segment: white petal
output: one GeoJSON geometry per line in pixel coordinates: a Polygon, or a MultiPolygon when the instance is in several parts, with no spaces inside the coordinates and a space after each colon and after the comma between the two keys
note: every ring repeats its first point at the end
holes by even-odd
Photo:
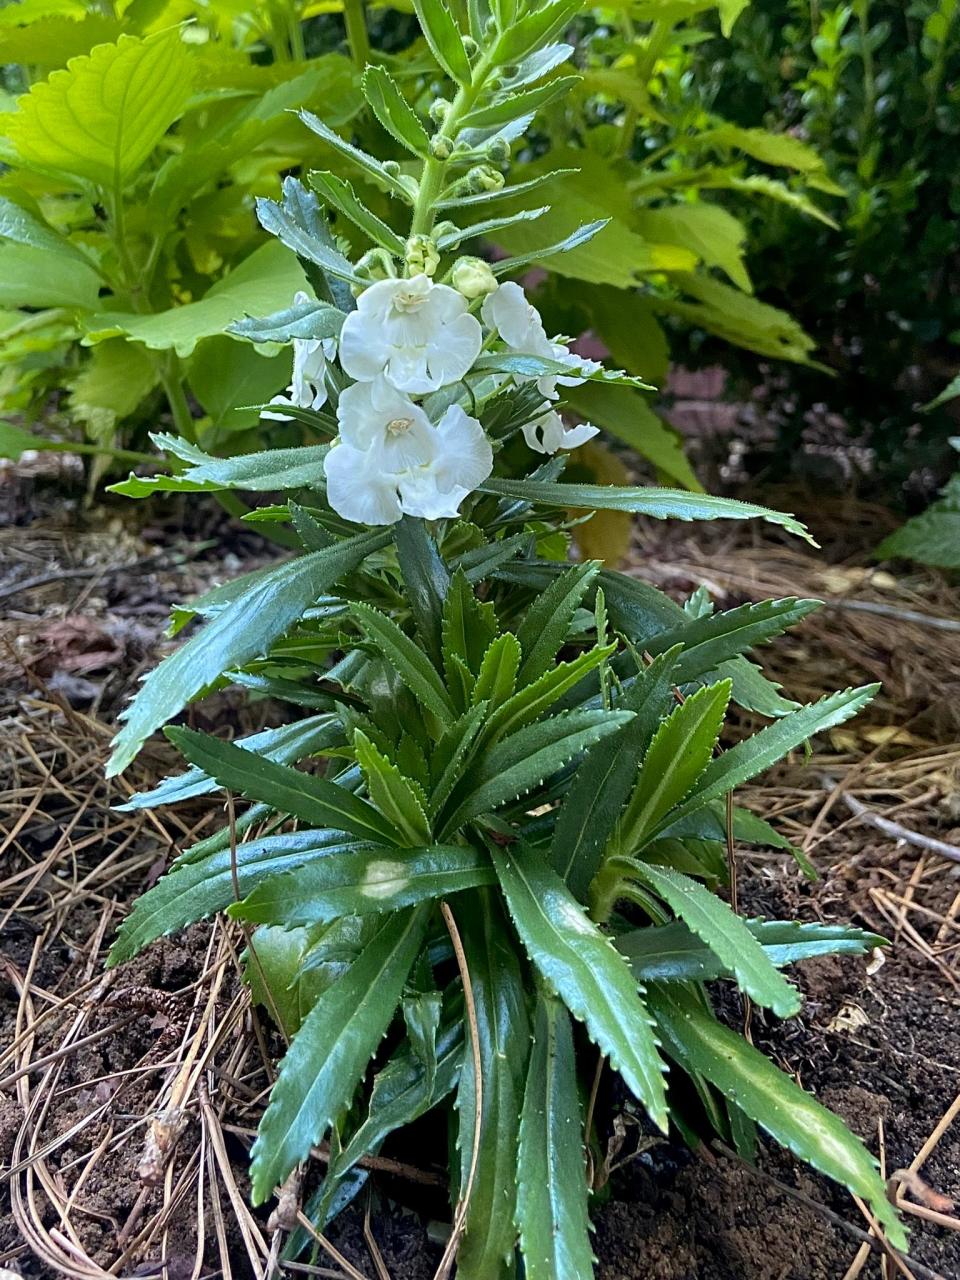
{"type": "MultiPolygon", "coordinates": [[[[293,421],[291,415],[266,410],[262,410],[260,414],[260,419],[266,419],[282,421],[293,421]]],[[[290,395],[279,394],[272,397],[269,403],[272,404],[293,407],[294,403],[290,395]]],[[[288,393],[292,392],[292,388],[288,388],[288,393]]]]}
{"type": "Polygon", "coordinates": [[[429,373],[436,388],[461,380],[473,365],[479,354],[482,346],[482,328],[474,316],[464,313],[445,326],[430,344],[428,350],[428,363],[429,373]]]}
{"type": "Polygon", "coordinates": [[[469,491],[458,486],[446,492],[441,492],[429,468],[411,472],[400,478],[399,482],[402,508],[405,513],[429,520],[445,518],[455,518],[459,513],[459,508],[469,491]]]}
{"type": "Polygon", "coordinates": [[[598,434],[598,428],[588,423],[568,428],[556,412],[551,411],[522,428],[524,437],[529,447],[536,452],[554,454],[560,449],[572,449],[578,447],[598,434]]]}
{"type": "Polygon", "coordinates": [[[396,522],[402,513],[397,493],[397,478],[382,471],[374,453],[363,453],[342,442],[331,448],[324,461],[324,469],[327,480],[327,497],[334,510],[346,519],[355,523],[371,525],[384,525],[396,522]]]}
{"type": "Polygon", "coordinates": [[[343,369],[350,377],[360,381],[368,381],[382,374],[389,357],[390,349],[384,336],[382,320],[368,315],[358,309],[347,316],[342,327],[340,337],[340,362],[343,369]]]}
{"type": "Polygon", "coordinates": [[[522,287],[514,282],[507,282],[487,297],[482,305],[481,314],[488,327],[496,330],[506,343],[513,349],[530,353],[544,353],[538,349],[548,342],[539,313],[528,301],[522,287]]]}
{"type": "Polygon", "coordinates": [[[467,415],[460,405],[451,405],[445,412],[436,427],[439,443],[437,459],[433,468],[439,489],[444,493],[457,487],[470,492],[490,476],[493,466],[493,455],[490,443],[478,421],[467,415]]]}

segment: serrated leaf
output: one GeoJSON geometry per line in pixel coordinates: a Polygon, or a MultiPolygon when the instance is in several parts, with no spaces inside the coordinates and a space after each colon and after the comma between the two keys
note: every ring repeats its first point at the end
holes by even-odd
{"type": "Polygon", "coordinates": [[[534,847],[518,841],[507,849],[487,842],[513,922],[530,959],[549,986],[556,991],[574,1017],[585,1023],[589,1034],[646,1109],[653,1123],[665,1133],[668,1124],[662,1063],[652,1029],[652,1021],[639,994],[636,981],[608,939],[597,928],[534,847]]]}
{"type": "Polygon", "coordinates": [[[298,214],[296,205],[289,199],[288,188],[294,179],[287,179],[285,183],[285,198],[282,204],[264,197],[257,198],[257,217],[265,230],[274,236],[301,259],[319,266],[325,276],[352,284],[363,284],[348,260],[330,243],[318,237],[312,227],[308,226],[298,214]]]}
{"type": "Polygon", "coordinates": [[[508,700],[514,691],[521,658],[521,649],[518,640],[512,633],[506,632],[491,643],[484,655],[472,695],[474,706],[484,702],[491,713],[508,700]]]}
{"type": "Polygon", "coordinates": [[[689,992],[674,986],[664,988],[651,983],[648,1000],[668,1052],[685,1068],[697,1071],[783,1145],[808,1164],[837,1181],[868,1202],[892,1244],[899,1248],[906,1248],[906,1234],[893,1206],[888,1201],[875,1161],[859,1139],[849,1132],[840,1119],[828,1111],[740,1036],[718,1022],[689,992]]]}
{"type": "Polygon", "coordinates": [[[367,101],[382,126],[403,146],[413,153],[422,157],[427,155],[429,147],[429,138],[420,120],[401,92],[399,87],[384,67],[368,65],[363,73],[362,88],[367,101]]]}
{"type": "Polygon", "coordinates": [[[565,694],[599,666],[616,651],[616,643],[584,651],[569,662],[555,664],[534,681],[519,690],[490,715],[484,740],[491,741],[512,733],[535,720],[555,705],[565,694]]]}
{"type": "Polygon", "coordinates": [[[437,204],[437,209],[467,208],[484,205],[500,200],[507,200],[521,195],[525,195],[547,184],[577,171],[569,169],[558,169],[519,183],[505,186],[498,189],[460,195],[451,190],[450,194],[441,197],[437,204]]]}
{"type": "Polygon", "coordinates": [[[588,1191],[582,1141],[582,1120],[577,1082],[576,1058],[569,1016],[562,1002],[544,992],[539,992],[534,1020],[533,1041],[521,1115],[517,1177],[517,1221],[526,1280],[590,1280],[594,1273],[587,1207],[588,1191]]]}
{"type": "Polygon", "coordinates": [[[294,304],[263,318],[248,317],[235,321],[227,327],[227,332],[255,343],[288,342],[296,338],[305,339],[318,339],[338,336],[345,317],[343,312],[325,302],[308,299],[307,301],[294,304]]]}
{"type": "Polygon", "coordinates": [[[332,173],[313,170],[307,175],[310,185],[327,206],[339,211],[357,226],[372,242],[398,257],[402,257],[404,252],[404,242],[387,224],[364,205],[349,182],[332,173]]]}
{"type": "Polygon", "coordinates": [[[440,812],[458,782],[469,759],[487,712],[487,702],[482,702],[467,711],[446,730],[432,753],[431,766],[436,781],[430,794],[429,811],[432,818],[440,812]]]}
{"type": "Polygon", "coordinates": [[[412,846],[430,844],[431,836],[426,816],[413,784],[404,776],[393,762],[387,758],[361,730],[356,729],[353,738],[357,761],[363,771],[371,801],[397,830],[405,837],[407,843],[412,846]]]}
{"type": "Polygon", "coordinates": [[[509,123],[518,116],[535,113],[551,102],[568,94],[580,83],[581,77],[574,75],[558,77],[525,92],[508,91],[489,104],[472,110],[462,122],[464,128],[485,128],[509,123]]]}
{"type": "Polygon", "coordinates": [[[554,0],[540,8],[527,13],[503,32],[496,46],[497,62],[501,64],[520,62],[526,55],[547,43],[562,30],[581,10],[580,0],[554,0]]]}
{"type": "Polygon", "coordinates": [[[172,123],[182,114],[190,95],[193,67],[178,26],[143,39],[123,34],[115,44],[98,45],[90,54],[72,59],[65,69],[53,71],[47,79],[36,83],[4,124],[24,165],[71,178],[82,177],[108,190],[120,192],[146,160],[172,123]]]}
{"type": "MultiPolygon", "coordinates": [[[[666,925],[632,930],[615,938],[616,947],[627,959],[636,977],[641,981],[657,980],[663,982],[709,981],[733,975],[716,954],[683,923],[675,922],[666,925]]],[[[742,921],[770,962],[778,968],[824,955],[839,954],[862,955],[885,942],[879,936],[853,927],[752,919],[742,921]]]]}
{"type": "Polygon", "coordinates": [[[323,1135],[349,1101],[394,1014],[406,978],[425,933],[431,907],[425,905],[389,918],[347,972],[325,991],[304,1022],[284,1058],[252,1151],[251,1172],[253,1204],[262,1204],[323,1135]]]}
{"type": "Polygon", "coordinates": [[[131,473],[127,480],[108,486],[108,490],[133,498],[147,497],[156,492],[234,489],[256,492],[269,492],[322,486],[323,482],[323,462],[329,449],[329,445],[305,446],[218,458],[204,453],[199,447],[179,438],[163,434],[155,434],[151,437],[158,448],[173,453],[189,465],[176,475],[141,477],[131,473]]]}
{"type": "Polygon", "coordinates": [[[454,795],[453,812],[443,824],[444,833],[457,830],[468,821],[526,793],[557,772],[581,752],[632,719],[632,713],[587,710],[565,713],[526,727],[499,742],[479,757],[465,781],[462,795],[454,795]]]}
{"type": "MultiPolygon", "coordinates": [[[[530,251],[505,258],[492,264],[493,273],[498,276],[508,274],[518,269],[554,256],[567,253],[587,243],[606,227],[610,219],[599,219],[581,225],[573,232],[559,241],[545,246],[541,245],[530,251]]],[[[556,176],[556,170],[552,176],[556,176]]]]}
{"type": "Polygon", "coordinates": [[[782,633],[822,606],[822,602],[814,599],[785,598],[745,604],[733,609],[690,620],[685,625],[657,640],[657,649],[682,641],[684,648],[678,662],[677,681],[682,684],[705,672],[711,672],[722,663],[782,633]]]}
{"type": "Polygon", "coordinates": [[[108,777],[122,772],[135,756],[143,742],[203,690],[217,680],[223,672],[262,656],[276,639],[285,633],[309,605],[368,555],[388,544],[390,534],[363,534],[347,539],[324,551],[310,553],[258,576],[244,593],[236,596],[210,623],[151,671],[131,704],[120,715],[125,724],[113,741],[113,752],[107,766],[108,777]]]}
{"type": "Polygon", "coordinates": [[[404,515],[393,528],[399,566],[410,609],[420,635],[432,656],[438,660],[441,650],[441,622],[444,603],[450,584],[450,574],[438,551],[435,539],[431,536],[423,519],[404,515]]]}
{"type": "Polygon", "coordinates": [[[594,582],[601,567],[598,561],[588,561],[571,568],[559,577],[530,605],[516,633],[523,655],[518,681],[520,688],[538,679],[552,664],[567,638],[571,622],[584,597],[594,582]]]}
{"type": "Polygon", "coordinates": [[[437,670],[419,647],[391,618],[367,605],[358,602],[351,605],[351,613],[366,637],[397,673],[403,682],[425,707],[447,725],[454,719],[454,712],[448,693],[437,670]]]}
{"type": "Polygon", "coordinates": [[[451,78],[462,85],[470,85],[472,77],[470,65],[461,35],[448,5],[441,0],[414,0],[414,5],[421,29],[436,60],[451,78]]]}
{"type": "MultiPolygon", "coordinates": [[[[437,237],[437,247],[441,252],[459,247],[460,243],[478,238],[486,238],[497,231],[524,221],[532,221],[542,216],[547,211],[547,207],[536,209],[524,210],[500,217],[490,218],[470,226],[445,232],[437,237]]],[[[482,370],[491,367],[488,361],[473,366],[482,370]]]]}
{"type": "Polygon", "coordinates": [[[480,491],[495,495],[563,509],[621,510],[661,519],[698,520],[759,518],[782,527],[812,544],[816,544],[803,524],[790,515],[736,500],[653,487],[616,487],[491,478],[479,487],[480,491]]]}
{"type": "Polygon", "coordinates": [[[332,854],[288,874],[276,875],[258,885],[248,897],[228,909],[233,918],[259,923],[305,926],[329,922],[341,916],[389,912],[496,882],[487,857],[473,848],[453,845],[437,845],[421,848],[365,848],[353,853],[332,854]]]}
{"type": "Polygon", "coordinates": [[[318,117],[309,111],[300,111],[300,118],[314,133],[350,161],[372,181],[390,194],[412,204],[415,191],[415,183],[406,184],[399,175],[395,175],[386,170],[379,160],[344,140],[318,117]]]}
{"type": "Polygon", "coordinates": [[[724,969],[733,973],[741,989],[760,1006],[772,1009],[779,1017],[788,1018],[798,1012],[801,1003],[798,993],[779,973],[743,921],[716,895],[695,880],[670,868],[643,865],[638,874],[670,908],[674,915],[685,922],[719,958],[724,969]]]}

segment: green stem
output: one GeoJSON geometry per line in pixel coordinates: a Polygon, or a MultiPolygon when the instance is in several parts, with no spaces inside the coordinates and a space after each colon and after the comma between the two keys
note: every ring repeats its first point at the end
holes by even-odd
{"type": "Polygon", "coordinates": [[[370,61],[370,47],[365,15],[364,0],[344,0],[344,11],[347,39],[353,61],[358,70],[362,71],[370,61]]]}
{"type": "Polygon", "coordinates": [[[169,404],[173,418],[174,424],[178,434],[192,443],[196,443],[196,436],[193,417],[184,390],[184,375],[179,359],[175,353],[169,352],[162,361],[158,370],[160,381],[169,404]]]}

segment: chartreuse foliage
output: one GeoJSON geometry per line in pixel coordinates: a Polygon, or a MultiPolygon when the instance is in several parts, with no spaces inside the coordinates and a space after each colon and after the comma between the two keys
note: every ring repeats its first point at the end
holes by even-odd
{"type": "MultiPolygon", "coordinates": [[[[791,848],[768,824],[726,801],[734,789],[866,705],[874,689],[850,689],[804,707],[788,700],[746,654],[817,607],[792,597],[716,612],[701,591],[682,607],[643,582],[567,557],[572,510],[610,509],[678,519],[761,518],[804,535],[791,516],[677,490],[583,486],[563,480],[562,449],[572,433],[554,410],[562,387],[629,397],[633,381],[587,365],[545,334],[521,293],[455,247],[476,233],[470,209],[482,203],[482,225],[517,226],[485,158],[522,130],[570,52],[557,38],[578,12],[575,2],[471,4],[462,27],[439,0],[420,0],[416,9],[437,67],[455,82],[442,107],[427,112],[382,65],[362,78],[370,108],[405,155],[402,165],[347,142],[312,114],[304,122],[352,172],[286,183],[282,202],[264,202],[261,217],[299,261],[316,297],[234,326],[245,339],[292,340],[301,375],[308,359],[319,408],[285,400],[283,411],[311,425],[324,443],[222,460],[174,436],[158,440],[175,464],[171,475],[118,486],[133,497],[160,491],[271,492],[274,502],[252,516],[287,526],[301,553],[215,590],[175,613],[175,631],[194,618],[199,628],[147,677],[116,738],[111,772],[126,768],[146,738],[207,692],[232,683],[290,704],[295,723],[230,743],[180,726],[166,730],[191,767],[130,802],[136,809],[222,788],[245,801],[235,825],[182,852],[170,873],[140,899],[118,935],[110,960],[120,964],[154,939],[221,910],[251,929],[253,988],[291,1035],[251,1157],[252,1198],[262,1204],[325,1137],[332,1159],[306,1211],[319,1229],[363,1184],[358,1162],[427,1110],[450,1129],[458,1275],[473,1280],[515,1275],[517,1252],[533,1280],[581,1280],[592,1271],[583,1099],[600,1052],[657,1129],[694,1137],[712,1127],[744,1149],[753,1124],[862,1197],[899,1247],[905,1236],[867,1149],[811,1097],[714,1016],[707,982],[727,978],[776,1017],[795,1014],[801,1001],[784,968],[813,955],[862,952],[881,941],[854,928],[740,919],[724,900],[727,839],[791,848]],[[732,747],[723,743],[730,702],[770,721],[732,747]],[[366,252],[333,240],[327,219],[336,213],[356,221],[366,252]],[[454,421],[468,457],[444,443],[454,421]],[[358,529],[357,503],[382,527],[358,529]],[[487,478],[456,485],[467,463],[487,478]]],[[[590,241],[598,224],[578,228],[559,225],[557,255],[590,241]]],[[[501,278],[542,251],[496,263],[501,278]]],[[[310,1243],[294,1233],[285,1247],[292,1256],[310,1243]]]]}

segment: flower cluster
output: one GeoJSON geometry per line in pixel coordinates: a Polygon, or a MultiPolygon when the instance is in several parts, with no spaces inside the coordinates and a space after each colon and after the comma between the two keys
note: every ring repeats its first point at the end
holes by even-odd
{"type": "Polygon", "coordinates": [[[589,423],[569,428],[547,403],[558,398],[557,386],[575,385],[600,366],[571,353],[565,344],[547,337],[540,316],[516,283],[498,284],[484,265],[489,289],[477,288],[476,271],[453,274],[461,289],[435,282],[426,274],[379,280],[360,293],[356,307],[344,321],[338,340],[295,339],[293,378],[286,394],[275,397],[265,416],[283,419],[282,406],[320,408],[338,382],[327,365],[336,358],[350,384],[339,391],[336,407],[339,434],[325,461],[328,500],[335,511],[350,521],[371,525],[393,524],[404,513],[429,519],[457,516],[464,498],[488,478],[493,468],[493,448],[479,421],[457,403],[448,402],[434,422],[424,397],[465,380],[483,352],[532,356],[570,369],[570,373],[529,374],[513,371],[492,375],[501,383],[535,381],[545,403],[544,412],[521,428],[529,448],[547,454],[577,447],[598,432],[589,423]],[[470,308],[483,297],[479,320],[470,308]]]}

